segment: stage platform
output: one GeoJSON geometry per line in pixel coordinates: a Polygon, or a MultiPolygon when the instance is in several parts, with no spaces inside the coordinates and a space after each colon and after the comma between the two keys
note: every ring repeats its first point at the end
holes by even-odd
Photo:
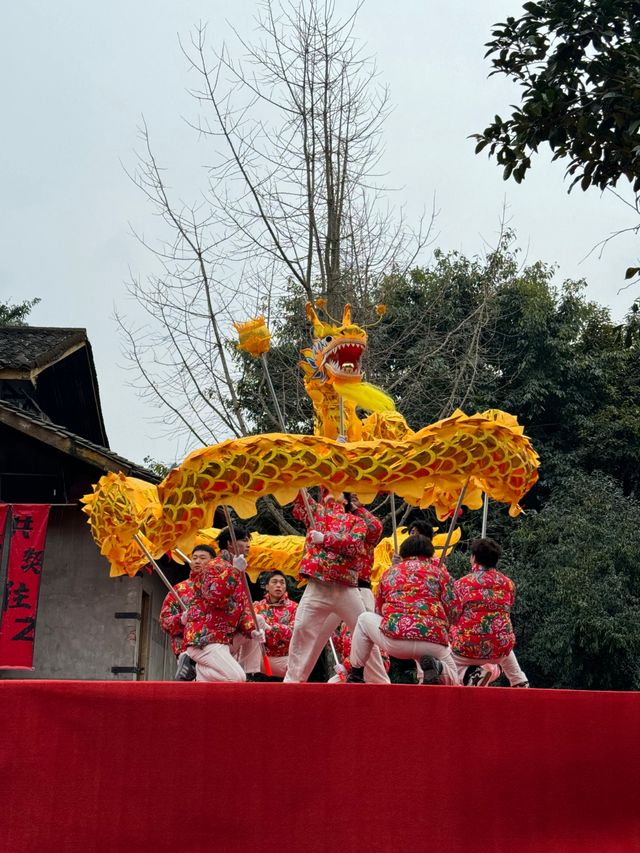
{"type": "Polygon", "coordinates": [[[569,851],[640,851],[640,694],[485,688],[455,688],[414,686],[151,683],[0,681],[0,853],[138,853],[262,853],[373,853],[569,851]]]}

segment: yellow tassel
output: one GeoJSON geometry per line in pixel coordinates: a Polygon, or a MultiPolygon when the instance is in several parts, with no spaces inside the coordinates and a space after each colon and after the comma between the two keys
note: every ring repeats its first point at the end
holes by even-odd
{"type": "Polygon", "coordinates": [[[343,382],[336,380],[334,384],[337,393],[366,411],[395,411],[395,404],[392,398],[379,388],[368,383],[362,382],[343,382]]]}

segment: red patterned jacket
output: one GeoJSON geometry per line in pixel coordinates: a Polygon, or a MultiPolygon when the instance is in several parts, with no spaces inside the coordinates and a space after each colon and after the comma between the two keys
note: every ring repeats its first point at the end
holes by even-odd
{"type": "Polygon", "coordinates": [[[380,581],[376,597],[376,609],[383,618],[380,628],[385,635],[397,639],[423,640],[447,646],[449,625],[457,620],[460,612],[459,603],[452,578],[444,567],[438,568],[438,560],[434,558],[414,557],[402,561],[385,572],[380,581]]]}
{"type": "MultiPolygon", "coordinates": [[[[181,621],[182,609],[173,594],[169,593],[164,600],[160,613],[159,622],[162,629],[170,635],[173,652],[176,656],[186,648],[184,640],[184,626],[181,621]]],[[[175,585],[176,591],[188,608],[193,601],[194,595],[192,581],[188,579],[175,585]]]]}
{"type": "Polygon", "coordinates": [[[293,601],[285,594],[279,603],[269,603],[268,594],[260,601],[255,603],[254,607],[256,614],[261,614],[270,628],[265,631],[266,642],[265,643],[267,655],[273,657],[282,657],[288,655],[290,642],[292,635],[297,607],[297,603],[293,601]]]}
{"type": "Polygon", "coordinates": [[[354,508],[353,512],[364,524],[366,528],[365,544],[365,548],[364,552],[357,562],[358,575],[358,579],[370,582],[374,561],[374,550],[379,541],[383,526],[376,516],[364,507],[360,507],[354,508]]]}
{"type": "Polygon", "coordinates": [[[515,585],[513,581],[497,570],[478,568],[455,582],[456,590],[462,606],[462,614],[458,622],[451,628],[450,637],[452,651],[461,656],[479,660],[491,660],[506,656],[514,649],[515,641],[510,615],[515,600],[515,585]]]}
{"type": "MultiPolygon", "coordinates": [[[[357,586],[359,562],[365,550],[366,528],[364,523],[354,515],[346,512],[340,503],[330,500],[320,504],[309,497],[314,519],[314,528],[325,535],[324,542],[320,545],[313,544],[308,532],[300,567],[300,576],[328,582],[334,582],[353,587],[357,586]]],[[[294,504],[293,513],[295,518],[308,526],[309,522],[302,498],[298,495],[294,504]]]]}
{"type": "Polygon", "coordinates": [[[240,632],[248,636],[255,627],[250,612],[242,574],[234,569],[232,563],[232,555],[224,549],[213,561],[208,569],[192,578],[194,597],[188,611],[188,618],[185,627],[185,644],[201,647],[210,644],[231,644],[235,633],[240,632]]]}

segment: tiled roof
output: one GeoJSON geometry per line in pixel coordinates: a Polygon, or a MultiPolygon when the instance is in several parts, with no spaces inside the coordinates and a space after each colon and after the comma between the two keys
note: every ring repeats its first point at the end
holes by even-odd
{"type": "Polygon", "coordinates": [[[37,371],[54,362],[71,349],[87,342],[86,330],[82,329],[0,325],[0,370],[37,371]]]}
{"type": "Polygon", "coordinates": [[[5,401],[0,401],[0,421],[32,436],[60,450],[91,464],[104,471],[121,471],[127,475],[151,482],[158,483],[161,478],[151,471],[120,456],[107,448],[93,443],[75,434],[61,426],[54,424],[31,411],[26,411],[5,401]]]}

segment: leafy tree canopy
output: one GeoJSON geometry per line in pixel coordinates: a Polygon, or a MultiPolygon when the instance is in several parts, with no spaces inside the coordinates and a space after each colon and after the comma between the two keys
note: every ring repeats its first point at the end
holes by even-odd
{"type": "Polygon", "coordinates": [[[628,179],[637,193],[640,189],[640,5],[636,0],[542,0],[524,4],[521,18],[510,17],[493,30],[486,55],[491,57],[493,74],[502,73],[522,87],[521,103],[506,120],[499,116],[481,133],[475,135],[477,153],[486,147],[504,169],[504,177],[522,181],[540,144],[547,142],[554,153],[554,159],[569,158],[567,175],[575,175],[571,186],[579,181],[583,191],[593,184],[602,189],[614,186],[621,177],[628,179]]]}
{"type": "Polygon", "coordinates": [[[30,300],[25,300],[24,302],[14,305],[8,302],[0,302],[0,325],[24,325],[25,318],[29,315],[34,306],[38,304],[41,300],[37,298],[30,300]]]}
{"type": "Polygon", "coordinates": [[[516,581],[518,593],[514,618],[518,640],[517,654],[524,669],[536,686],[597,689],[640,689],[640,668],[637,663],[640,650],[640,547],[637,535],[640,506],[636,501],[625,497],[610,477],[565,468],[552,495],[540,513],[528,516],[512,528],[502,569],[516,581]]]}

